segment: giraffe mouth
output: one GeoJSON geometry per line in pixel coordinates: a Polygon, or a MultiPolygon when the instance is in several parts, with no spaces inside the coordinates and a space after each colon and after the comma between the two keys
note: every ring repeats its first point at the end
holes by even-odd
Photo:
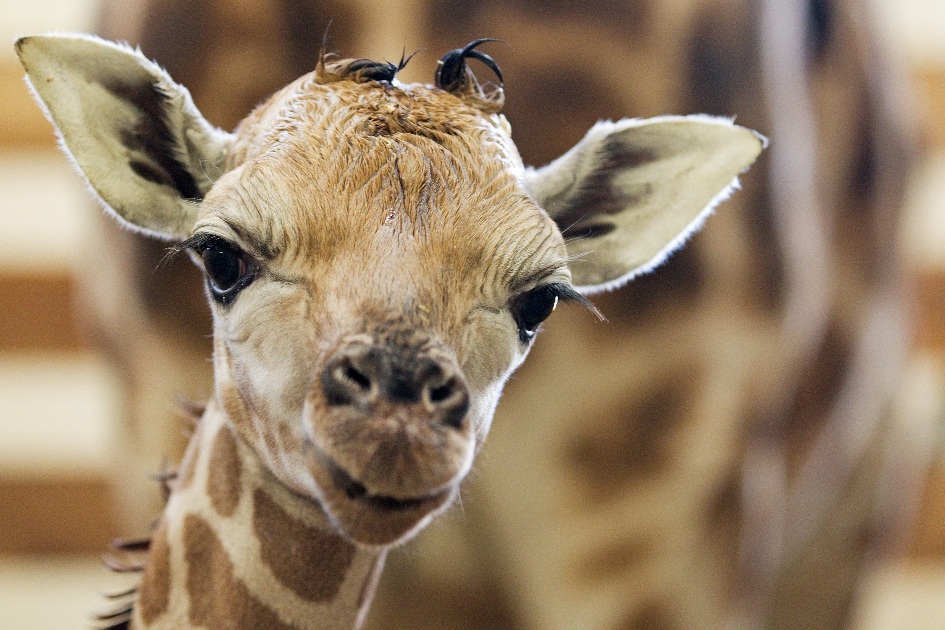
{"type": "Polygon", "coordinates": [[[399,512],[422,508],[440,503],[450,495],[452,489],[448,487],[425,496],[412,498],[398,498],[390,496],[371,494],[364,485],[357,481],[329,458],[327,462],[334,484],[352,501],[364,504],[379,511],[388,512],[399,512]]]}
{"type": "Polygon", "coordinates": [[[425,488],[421,485],[405,487],[403,493],[398,492],[397,486],[376,486],[351,474],[311,437],[306,435],[305,442],[311,455],[309,470],[319,489],[318,498],[337,531],[356,544],[368,546],[388,546],[402,543],[411,537],[437,514],[449,506],[457,494],[461,475],[425,488]]]}

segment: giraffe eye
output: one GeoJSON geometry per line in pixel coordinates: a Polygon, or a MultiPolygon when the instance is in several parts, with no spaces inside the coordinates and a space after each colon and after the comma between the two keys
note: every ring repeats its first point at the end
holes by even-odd
{"type": "Polygon", "coordinates": [[[252,279],[254,268],[249,257],[239,249],[223,239],[213,238],[201,246],[198,251],[203,263],[209,286],[213,297],[222,303],[227,304],[234,299],[237,293],[247,286],[252,279]]]}
{"type": "Polygon", "coordinates": [[[547,285],[533,289],[517,298],[512,305],[512,313],[518,326],[521,343],[528,343],[535,335],[540,324],[552,314],[558,304],[558,292],[555,285],[547,285]]]}

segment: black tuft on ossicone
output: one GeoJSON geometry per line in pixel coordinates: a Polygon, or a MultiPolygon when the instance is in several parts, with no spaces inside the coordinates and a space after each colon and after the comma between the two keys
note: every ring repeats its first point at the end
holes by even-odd
{"type": "Polygon", "coordinates": [[[359,59],[352,62],[348,68],[349,74],[355,76],[362,81],[372,80],[373,81],[392,81],[396,75],[398,69],[395,65],[388,62],[380,62],[367,59],[359,59]]]}
{"type": "Polygon", "coordinates": [[[491,56],[474,49],[484,43],[498,40],[487,38],[481,38],[473,41],[462,48],[454,49],[443,56],[439,62],[435,77],[435,85],[440,88],[452,92],[462,90],[468,86],[468,80],[466,59],[471,58],[479,60],[493,71],[498,78],[501,86],[503,82],[502,71],[491,56]]]}
{"type": "Polygon", "coordinates": [[[387,83],[391,83],[399,72],[406,66],[416,53],[416,51],[409,56],[402,54],[400,61],[396,64],[368,59],[340,60],[335,60],[334,55],[326,53],[324,47],[320,53],[318,65],[316,67],[316,75],[320,83],[328,83],[343,80],[351,80],[362,83],[372,81],[387,83]]]}
{"type": "Polygon", "coordinates": [[[398,72],[402,70],[413,57],[417,53],[415,52],[408,56],[403,53],[398,64],[394,64],[389,62],[381,62],[368,59],[358,59],[351,62],[346,71],[350,76],[355,77],[360,81],[369,81],[392,82],[398,72]]]}

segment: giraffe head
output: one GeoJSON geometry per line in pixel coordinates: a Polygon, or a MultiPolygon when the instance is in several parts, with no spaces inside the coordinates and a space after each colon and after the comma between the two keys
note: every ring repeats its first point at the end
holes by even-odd
{"type": "Polygon", "coordinates": [[[585,302],[584,294],[616,286],[656,265],[694,231],[763,148],[764,139],[725,120],[689,116],[599,123],[573,149],[537,171],[522,165],[501,110],[502,90],[483,90],[464,62],[475,56],[497,71],[494,62],[471,45],[444,56],[433,86],[399,84],[395,66],[362,60],[326,61],[264,102],[230,134],[214,128],[198,113],[187,91],[138,51],[82,35],[21,38],[16,47],[35,91],[57,127],[65,147],[106,207],[130,228],[180,244],[204,270],[214,320],[216,397],[236,430],[280,483],[320,504],[339,533],[362,545],[390,545],[409,537],[451,502],[486,434],[505,380],[525,357],[540,326],[559,300],[585,302]]]}

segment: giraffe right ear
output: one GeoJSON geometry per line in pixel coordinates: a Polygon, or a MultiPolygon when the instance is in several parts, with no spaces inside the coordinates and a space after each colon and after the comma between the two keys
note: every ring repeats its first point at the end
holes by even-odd
{"type": "Polygon", "coordinates": [[[733,125],[729,119],[700,116],[665,116],[652,119],[597,123],[570,151],[543,168],[527,170],[524,182],[530,194],[558,224],[567,243],[573,282],[580,292],[591,293],[617,287],[660,264],[692,234],[700,228],[708,213],[737,186],[737,176],[750,166],[768,142],[754,131],[733,125]]]}
{"type": "Polygon", "coordinates": [[[16,50],[37,98],[56,127],[64,147],[102,200],[124,223],[141,232],[165,239],[187,238],[198,217],[198,203],[221,172],[233,137],[209,124],[194,105],[188,91],[137,50],[85,35],[27,36],[16,41],[16,50]]]}

